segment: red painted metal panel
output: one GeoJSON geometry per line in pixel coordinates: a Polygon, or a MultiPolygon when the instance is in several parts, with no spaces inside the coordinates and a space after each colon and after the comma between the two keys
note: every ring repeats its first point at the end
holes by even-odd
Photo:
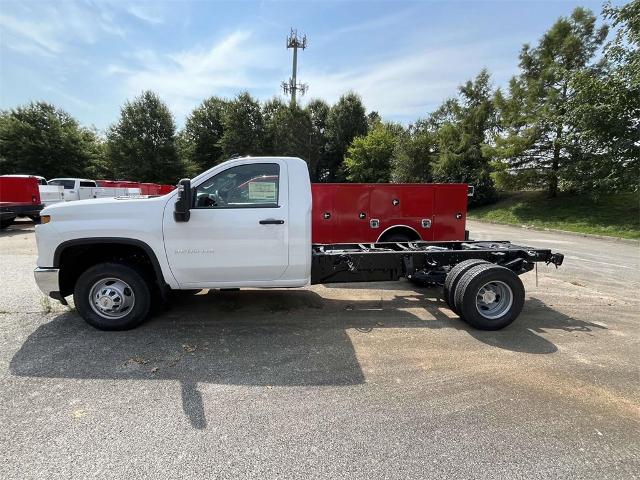
{"type": "Polygon", "coordinates": [[[392,223],[407,225],[415,229],[421,240],[428,241],[434,240],[434,236],[433,223],[430,227],[428,223],[423,225],[423,220],[433,222],[434,214],[434,200],[436,188],[431,185],[422,185],[418,186],[410,185],[406,185],[401,187],[401,208],[402,218],[397,219],[392,223]]]}
{"type": "Polygon", "coordinates": [[[164,195],[171,192],[172,191],[177,187],[173,185],[169,185],[163,184],[161,186],[160,184],[159,195],[164,195]]]}
{"type": "Polygon", "coordinates": [[[467,210],[467,196],[468,188],[467,184],[438,184],[436,191],[435,198],[434,235],[434,239],[439,241],[454,240],[464,240],[467,210]]]}
{"type": "Polygon", "coordinates": [[[333,234],[337,220],[337,216],[334,211],[334,198],[335,186],[328,184],[312,184],[312,241],[315,243],[334,243],[334,238],[333,234]]]}
{"type": "Polygon", "coordinates": [[[141,194],[144,195],[159,195],[161,186],[159,184],[151,183],[140,183],[139,185],[141,190],[141,194]]]}
{"type": "Polygon", "coordinates": [[[96,180],[97,185],[101,187],[122,188],[140,188],[142,195],[163,195],[172,191],[176,187],[172,185],[162,185],[154,183],[129,181],[125,180],[106,180],[96,180]]]}
{"type": "Polygon", "coordinates": [[[369,212],[370,208],[370,193],[371,189],[368,185],[350,184],[343,184],[335,187],[334,194],[334,211],[337,218],[336,228],[333,233],[334,243],[350,243],[355,242],[370,241],[374,234],[371,230],[369,224],[370,216],[369,212]]]}
{"type": "Polygon", "coordinates": [[[39,205],[41,202],[38,184],[38,179],[34,177],[4,177],[0,176],[0,201],[25,204],[39,205]]]}
{"type": "Polygon", "coordinates": [[[467,184],[313,184],[312,239],[315,243],[375,242],[385,230],[404,225],[415,231],[422,240],[430,241],[447,240],[464,240],[465,230],[467,195],[467,184]],[[370,221],[374,219],[379,221],[379,228],[371,228],[370,221]],[[423,224],[423,220],[431,220],[431,225],[428,229],[423,224]],[[325,218],[326,214],[330,214],[330,218],[325,218]]]}

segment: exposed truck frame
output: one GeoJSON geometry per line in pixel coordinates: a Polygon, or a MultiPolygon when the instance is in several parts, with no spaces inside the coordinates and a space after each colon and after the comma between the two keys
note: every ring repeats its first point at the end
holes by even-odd
{"type": "Polygon", "coordinates": [[[551,263],[559,267],[563,262],[564,256],[547,249],[538,249],[513,244],[507,241],[448,241],[446,242],[416,242],[394,243],[314,245],[312,257],[312,284],[355,282],[394,281],[402,278],[415,279],[437,284],[443,283],[447,272],[444,267],[455,265],[467,260],[481,260],[508,268],[518,275],[532,270],[537,262],[551,263]]]}

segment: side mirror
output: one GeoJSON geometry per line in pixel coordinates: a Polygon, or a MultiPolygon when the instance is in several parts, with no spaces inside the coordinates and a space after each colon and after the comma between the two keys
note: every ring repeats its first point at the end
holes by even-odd
{"type": "Polygon", "coordinates": [[[175,203],[174,212],[174,220],[177,222],[188,222],[190,218],[190,210],[192,203],[192,192],[190,179],[181,179],[178,184],[178,198],[175,203]]]}

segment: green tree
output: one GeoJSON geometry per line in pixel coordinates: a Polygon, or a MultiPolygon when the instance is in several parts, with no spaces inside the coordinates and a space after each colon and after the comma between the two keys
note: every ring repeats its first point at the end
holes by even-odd
{"type": "Polygon", "coordinates": [[[104,138],[100,137],[96,131],[92,129],[93,130],[85,130],[85,139],[88,146],[88,150],[90,154],[90,158],[88,163],[84,170],[84,176],[93,179],[109,179],[114,177],[112,166],[107,155],[107,146],[104,138]]]}
{"type": "Polygon", "coordinates": [[[336,104],[331,107],[327,119],[326,133],[327,139],[327,153],[322,163],[319,167],[319,180],[330,181],[343,180],[345,176],[342,166],[346,152],[355,137],[367,135],[367,115],[361,99],[357,94],[351,92],[342,96],[336,104]]]}
{"type": "Polygon", "coordinates": [[[433,176],[435,181],[448,183],[457,182],[467,183],[475,186],[475,194],[470,203],[474,205],[487,204],[495,198],[495,190],[491,174],[491,149],[486,147],[496,129],[496,119],[490,75],[484,68],[477,76],[460,87],[458,98],[446,101],[440,112],[442,125],[437,132],[438,150],[438,159],[433,165],[433,176]]]}
{"type": "Polygon", "coordinates": [[[507,164],[508,168],[517,174],[524,172],[531,180],[531,187],[543,183],[548,189],[549,197],[557,196],[559,182],[567,168],[580,157],[580,151],[571,141],[572,123],[567,106],[576,94],[571,81],[576,74],[589,67],[597,50],[603,43],[607,34],[607,26],[596,27],[596,18],[591,11],[583,8],[576,8],[569,18],[562,17],[545,33],[535,48],[525,45],[520,54],[520,74],[510,80],[508,96],[497,91],[495,99],[500,111],[505,134],[497,139],[497,151],[507,164]]]}
{"type": "Polygon", "coordinates": [[[185,173],[185,169],[177,154],[175,127],[172,115],[167,107],[156,94],[150,91],[146,91],[132,101],[127,101],[121,110],[121,116],[118,122],[110,127],[107,134],[107,154],[112,166],[115,178],[125,178],[137,181],[168,183],[174,184],[185,173]]]}
{"type": "Polygon", "coordinates": [[[214,96],[205,100],[187,117],[184,128],[180,136],[181,150],[184,160],[190,164],[195,171],[202,172],[223,161],[221,142],[224,131],[223,125],[225,110],[228,104],[225,100],[214,96]]]}
{"type": "Polygon", "coordinates": [[[326,164],[327,152],[327,125],[330,108],[328,104],[322,100],[316,99],[309,102],[305,109],[309,115],[311,128],[309,150],[308,158],[311,180],[316,181],[320,178],[322,166],[326,164]]]}
{"type": "Polygon", "coordinates": [[[311,119],[307,110],[304,110],[296,104],[283,105],[277,108],[265,126],[265,128],[272,143],[273,154],[280,156],[292,156],[299,157],[308,162],[308,156],[310,148],[311,132],[311,119]]]}
{"type": "Polygon", "coordinates": [[[569,165],[565,177],[570,188],[589,193],[593,196],[612,191],[637,190],[640,182],[640,3],[636,0],[620,7],[613,7],[610,3],[605,6],[604,15],[611,20],[616,32],[614,39],[606,45],[603,60],[599,66],[579,72],[573,77],[570,86],[575,93],[568,103],[567,110],[572,122],[571,139],[579,146],[580,154],[577,160],[569,165]]]}
{"type": "Polygon", "coordinates": [[[264,155],[275,155],[275,148],[274,144],[275,140],[274,135],[274,118],[279,111],[287,106],[280,97],[273,97],[262,104],[262,116],[264,127],[263,143],[262,147],[264,155]]]}
{"type": "Polygon", "coordinates": [[[398,127],[391,124],[380,124],[364,136],[356,137],[348,149],[344,163],[347,179],[354,182],[379,183],[389,182],[391,173],[391,161],[398,139],[398,127]]]}
{"type": "Polygon", "coordinates": [[[0,112],[0,174],[33,174],[51,178],[63,176],[84,176],[93,164],[97,164],[103,160],[99,139],[94,131],[82,127],[68,113],[45,102],[34,102],[27,105],[0,112]]]}
{"type": "Polygon", "coordinates": [[[437,159],[437,140],[435,134],[429,130],[423,129],[410,128],[408,131],[399,136],[393,155],[392,162],[391,180],[394,182],[405,183],[410,183],[414,182],[423,183],[433,181],[432,169],[432,165],[437,159]]]}
{"type": "Polygon", "coordinates": [[[220,143],[222,150],[225,159],[248,155],[259,155],[263,153],[265,138],[264,122],[260,104],[247,92],[243,92],[228,103],[223,119],[223,133],[220,143]]]}

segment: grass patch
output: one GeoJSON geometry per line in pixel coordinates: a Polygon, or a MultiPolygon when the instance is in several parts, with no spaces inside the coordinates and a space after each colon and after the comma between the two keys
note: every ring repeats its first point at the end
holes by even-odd
{"type": "Polygon", "coordinates": [[[595,201],[587,195],[561,195],[553,199],[547,198],[545,192],[537,191],[533,192],[520,192],[506,195],[503,199],[493,204],[471,209],[468,218],[522,226],[522,225],[625,238],[632,239],[640,239],[640,194],[635,193],[612,194],[595,201]]]}

